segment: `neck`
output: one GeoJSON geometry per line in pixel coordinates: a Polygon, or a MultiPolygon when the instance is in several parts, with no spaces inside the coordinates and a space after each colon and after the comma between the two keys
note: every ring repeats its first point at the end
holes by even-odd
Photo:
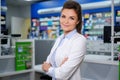
{"type": "Polygon", "coordinates": [[[65,36],[70,32],[72,31],[64,31],[64,36],[65,36]]]}

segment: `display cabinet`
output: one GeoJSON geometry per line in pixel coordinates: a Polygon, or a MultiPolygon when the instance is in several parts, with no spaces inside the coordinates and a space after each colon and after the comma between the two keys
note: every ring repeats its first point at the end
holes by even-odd
{"type": "Polygon", "coordinates": [[[0,67],[0,80],[20,80],[18,79],[27,80],[34,80],[34,69],[33,71],[34,63],[34,40],[17,40],[16,42],[15,49],[15,53],[14,51],[15,56],[14,57],[10,57],[5,59],[4,57],[4,59],[0,59],[0,64],[2,64],[0,67]]]}

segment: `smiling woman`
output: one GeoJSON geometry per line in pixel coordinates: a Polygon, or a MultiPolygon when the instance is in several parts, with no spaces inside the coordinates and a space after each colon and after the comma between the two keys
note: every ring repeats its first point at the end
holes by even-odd
{"type": "Polygon", "coordinates": [[[65,2],[61,11],[60,22],[61,28],[63,29],[64,33],[59,37],[57,39],[52,49],[51,50],[50,54],[48,55],[47,60],[43,63],[42,68],[48,75],[52,77],[53,80],[81,80],[80,70],[80,66],[83,60],[84,56],[86,52],[86,39],[81,33],[82,24],[81,7],[78,2],[72,1],[68,1],[66,2],[65,2]]]}
{"type": "Polygon", "coordinates": [[[70,32],[74,29],[75,29],[76,25],[79,23],[78,18],[76,12],[72,9],[63,9],[61,14],[60,21],[61,27],[63,30],[65,35],[66,34],[70,32]]]}

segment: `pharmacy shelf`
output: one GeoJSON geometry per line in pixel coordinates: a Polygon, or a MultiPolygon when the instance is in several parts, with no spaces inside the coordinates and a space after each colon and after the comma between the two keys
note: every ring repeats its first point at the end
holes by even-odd
{"type": "Polygon", "coordinates": [[[4,77],[9,76],[20,74],[27,73],[29,73],[33,71],[33,69],[29,69],[29,70],[17,71],[15,71],[11,72],[13,71],[9,72],[0,73],[0,77],[4,77]]]}
{"type": "Polygon", "coordinates": [[[2,55],[4,56],[0,56],[0,59],[6,59],[11,58],[15,58],[15,55],[2,55]]]}
{"type": "Polygon", "coordinates": [[[120,45],[120,42],[118,42],[116,43],[120,45]]]}
{"type": "Polygon", "coordinates": [[[119,36],[112,37],[115,38],[120,38],[120,34],[119,36]]]}
{"type": "MultiPolygon", "coordinates": [[[[96,52],[107,53],[111,53],[111,51],[106,51],[101,49],[101,51],[99,50],[87,50],[87,52],[96,52]]],[[[118,51],[114,51],[114,53],[118,53],[118,51]]]]}

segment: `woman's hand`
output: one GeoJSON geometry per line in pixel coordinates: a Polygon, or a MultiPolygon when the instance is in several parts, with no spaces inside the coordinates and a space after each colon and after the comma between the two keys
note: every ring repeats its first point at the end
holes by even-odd
{"type": "Polygon", "coordinates": [[[51,66],[51,64],[46,62],[45,61],[42,65],[42,69],[46,72],[48,72],[48,71],[51,66]]]}
{"type": "Polygon", "coordinates": [[[60,65],[60,66],[64,64],[68,59],[68,57],[64,58],[61,64],[60,65]]]}

